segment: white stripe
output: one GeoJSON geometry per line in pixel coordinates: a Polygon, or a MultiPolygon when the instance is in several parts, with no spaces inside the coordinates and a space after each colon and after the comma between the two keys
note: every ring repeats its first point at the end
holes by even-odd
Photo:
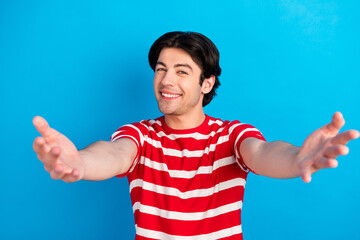
{"type": "MultiPolygon", "coordinates": [[[[240,159],[240,154],[239,150],[241,150],[237,148],[237,144],[239,140],[243,135],[244,134],[247,132],[259,132],[259,130],[255,128],[248,128],[244,130],[239,133],[239,135],[238,135],[234,145],[234,148],[237,160],[238,159],[240,159]]],[[[244,167],[246,167],[241,165],[243,164],[238,163],[238,164],[243,171],[248,172],[249,172],[249,169],[245,169],[244,167]]]]}
{"type": "Polygon", "coordinates": [[[136,158],[132,164],[132,165],[128,172],[131,173],[132,173],[136,166],[137,166],[139,159],[140,158],[136,158]]]}
{"type": "Polygon", "coordinates": [[[212,209],[202,212],[185,212],[171,211],[165,210],[150,206],[141,204],[140,202],[136,202],[133,206],[133,213],[138,210],[142,213],[158,216],[163,218],[175,220],[190,221],[196,221],[214,217],[227,213],[240,210],[242,207],[242,201],[236,202],[221,206],[217,208],[212,209]]]}
{"type": "Polygon", "coordinates": [[[205,154],[209,154],[209,152],[214,152],[217,144],[211,144],[210,147],[207,147],[203,150],[198,150],[192,151],[185,149],[181,151],[179,150],[174,149],[166,148],[163,147],[160,141],[154,140],[147,137],[145,137],[145,141],[154,147],[160,149],[162,149],[164,155],[178,157],[182,158],[183,157],[201,157],[205,154]]]}
{"type": "Polygon", "coordinates": [[[112,141],[114,141],[113,138],[118,134],[122,132],[123,132],[123,130],[119,130],[119,131],[114,132],[111,137],[112,141]]]}
{"type": "Polygon", "coordinates": [[[155,193],[178,197],[181,199],[188,199],[196,197],[207,197],[224,190],[239,186],[245,187],[246,180],[242,178],[237,178],[223,182],[217,184],[213,187],[202,189],[198,189],[182,192],[176,188],[171,187],[167,187],[151,183],[144,181],[141,179],[136,179],[130,182],[130,194],[133,189],[140,186],[143,190],[147,190],[155,193]]]}
{"type": "Polygon", "coordinates": [[[130,138],[135,141],[136,145],[139,146],[139,144],[136,138],[130,135],[118,135],[117,137],[112,140],[114,142],[119,139],[127,137],[130,138]]]}
{"type": "MultiPolygon", "coordinates": [[[[231,134],[235,128],[246,124],[239,123],[232,125],[229,129],[229,134],[224,136],[220,137],[217,143],[219,144],[229,141],[229,138],[231,134]]],[[[245,128],[248,129],[254,129],[258,130],[255,128],[245,128]]]]}
{"type": "MultiPolygon", "coordinates": [[[[239,133],[236,139],[234,146],[236,147],[237,144],[239,140],[243,135],[244,134],[247,132],[257,132],[261,133],[260,132],[258,129],[254,128],[249,128],[245,129],[239,133]]],[[[235,150],[239,150],[237,149],[235,148],[235,150]]],[[[239,156],[238,154],[237,157],[239,156]]]]}
{"type": "Polygon", "coordinates": [[[137,235],[149,238],[164,240],[213,240],[227,237],[242,233],[242,230],[241,225],[236,226],[218,231],[206,234],[197,235],[191,236],[185,236],[173,235],[157,231],[142,228],[135,225],[137,235]]]}
{"type": "MultiPolygon", "coordinates": [[[[139,146],[140,146],[140,145],[137,139],[130,135],[119,135],[115,138],[111,140],[114,142],[119,139],[126,137],[128,137],[135,141],[136,145],[139,146]]],[[[134,169],[139,161],[139,157],[137,157],[133,162],[130,169],[129,168],[129,173],[131,173],[134,169]]],[[[122,132],[123,131],[118,131],[118,133],[122,132]]]]}
{"type": "MultiPolygon", "coordinates": [[[[161,121],[157,120],[150,120],[148,121],[151,125],[151,126],[149,126],[143,123],[143,121],[140,123],[142,124],[146,127],[147,127],[149,131],[153,131],[160,137],[167,137],[172,140],[174,140],[180,138],[193,138],[197,140],[203,140],[213,136],[217,133],[222,132],[222,129],[223,131],[224,127],[218,129],[217,132],[213,131],[210,134],[206,135],[202,134],[197,132],[188,134],[166,134],[162,131],[156,132],[152,126],[154,123],[155,125],[155,123],[161,126],[162,126],[161,121]]],[[[220,126],[224,123],[222,121],[218,120],[215,121],[209,120],[208,124],[209,126],[215,123],[220,126]]]]}
{"type": "Polygon", "coordinates": [[[170,176],[170,177],[177,178],[191,179],[197,175],[202,174],[210,174],[217,169],[222,167],[225,166],[233,164],[237,161],[235,159],[233,156],[220,159],[214,162],[215,163],[211,166],[202,166],[195,170],[188,171],[184,170],[169,170],[167,164],[165,163],[159,163],[151,160],[142,156],[140,160],[140,164],[142,164],[150,168],[160,171],[168,172],[170,176]]]}
{"type": "Polygon", "coordinates": [[[214,120],[216,121],[210,120],[209,119],[208,125],[210,126],[214,124],[218,124],[220,127],[223,123],[223,121],[219,120],[214,120]]]}
{"type": "Polygon", "coordinates": [[[140,139],[141,146],[143,146],[144,142],[144,137],[141,131],[135,126],[131,124],[127,125],[124,126],[128,126],[133,128],[138,132],[140,139]]]}
{"type": "Polygon", "coordinates": [[[216,147],[217,144],[212,144],[208,147],[207,147],[203,150],[198,150],[192,151],[185,149],[181,151],[173,149],[164,148],[160,146],[163,150],[164,155],[179,157],[201,157],[206,154],[208,154],[215,151],[216,147]]]}
{"type": "Polygon", "coordinates": [[[166,134],[162,131],[161,131],[156,134],[160,137],[167,137],[172,140],[174,140],[182,138],[192,138],[196,140],[204,140],[209,139],[209,138],[214,136],[217,133],[221,132],[224,128],[220,128],[216,131],[218,132],[212,131],[210,134],[206,135],[196,132],[197,133],[185,134],[166,134]]]}
{"type": "MultiPolygon", "coordinates": [[[[149,120],[149,123],[152,125],[156,123],[157,124],[160,126],[162,126],[162,125],[161,121],[157,120],[149,120]]],[[[141,123],[143,122],[142,120],[141,123]]]]}
{"type": "MultiPolygon", "coordinates": [[[[140,146],[143,146],[144,142],[144,137],[140,130],[138,128],[131,124],[126,124],[128,125],[124,125],[121,127],[130,127],[134,129],[138,132],[140,139],[140,146]]],[[[113,139],[117,134],[118,134],[126,130],[118,130],[120,131],[116,131],[112,136],[113,139]]]]}
{"type": "MultiPolygon", "coordinates": [[[[205,154],[209,154],[211,152],[215,151],[217,145],[225,143],[229,141],[229,137],[233,130],[237,127],[244,124],[238,123],[240,124],[235,124],[231,127],[229,129],[229,134],[221,137],[218,139],[217,143],[211,145],[203,150],[192,151],[185,149],[181,151],[179,150],[167,148],[163,147],[161,142],[156,140],[145,137],[145,141],[153,146],[153,147],[162,149],[164,154],[165,155],[177,157],[201,157],[205,154]]],[[[177,135],[173,134],[171,138],[176,138],[183,137],[183,135],[177,135]]],[[[259,131],[255,128],[248,128],[243,131],[244,132],[248,131],[253,130],[259,131]]],[[[159,136],[163,135],[168,137],[171,135],[165,135],[165,133],[161,133],[163,134],[157,135],[159,136]]],[[[215,132],[211,134],[215,135],[215,132]]],[[[198,137],[201,135],[202,134],[199,134],[198,137]]],[[[203,136],[208,136],[206,135],[202,135],[203,136]]],[[[242,131],[240,134],[242,135],[242,131]]],[[[189,134],[185,134],[188,135],[189,137],[189,134]]]]}
{"type": "MultiPolygon", "coordinates": [[[[224,127],[218,129],[216,132],[214,131],[207,135],[202,134],[197,132],[188,134],[165,134],[165,132],[163,131],[157,131],[151,126],[142,123],[144,127],[145,127],[150,131],[154,132],[159,138],[164,137],[166,137],[172,140],[174,140],[182,138],[192,138],[198,140],[205,140],[209,138],[209,137],[213,137],[215,134],[220,133],[223,131],[224,127]]],[[[150,125],[151,124],[153,123],[149,121],[150,125]]]]}

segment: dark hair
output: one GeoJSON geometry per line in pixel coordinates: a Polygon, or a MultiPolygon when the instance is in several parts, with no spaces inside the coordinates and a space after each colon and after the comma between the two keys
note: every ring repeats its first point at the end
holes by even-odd
{"type": "Polygon", "coordinates": [[[158,38],[153,44],[150,49],[148,57],[151,68],[155,71],[156,64],[160,53],[163,48],[170,47],[175,48],[179,48],[187,52],[192,58],[195,63],[199,66],[202,71],[200,79],[200,84],[201,86],[205,78],[210,78],[213,74],[215,77],[215,83],[211,91],[204,95],[203,101],[202,105],[205,106],[210,103],[210,102],[216,94],[216,90],[220,84],[218,77],[221,73],[221,69],[219,65],[219,52],[214,43],[209,39],[205,36],[199,33],[193,32],[186,32],[176,31],[167,33],[158,38]]]}

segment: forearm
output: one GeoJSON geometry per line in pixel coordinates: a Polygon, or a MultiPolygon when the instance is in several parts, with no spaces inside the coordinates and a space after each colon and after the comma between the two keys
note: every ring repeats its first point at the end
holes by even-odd
{"type": "Polygon", "coordinates": [[[300,176],[300,172],[297,159],[300,148],[292,145],[288,143],[280,141],[276,141],[272,142],[260,142],[252,146],[257,148],[248,158],[248,163],[250,168],[258,174],[270,177],[277,178],[292,178],[300,176]]]}
{"type": "Polygon", "coordinates": [[[349,130],[339,134],[339,131],[345,122],[341,114],[337,112],[334,114],[331,122],[316,130],[307,137],[300,148],[284,142],[278,141],[268,143],[259,139],[250,137],[245,139],[240,146],[240,153],[245,164],[256,173],[275,178],[287,178],[300,177],[306,182],[311,182],[311,175],[321,169],[337,167],[338,163],[336,158],[341,155],[346,155],[349,151],[345,145],[350,141],[359,137],[359,132],[355,130],[349,130]]]}
{"type": "Polygon", "coordinates": [[[112,142],[98,141],[79,151],[79,153],[83,161],[85,170],[82,180],[91,180],[95,181],[108,179],[125,171],[124,166],[122,159],[121,152],[119,152],[112,142]]]}

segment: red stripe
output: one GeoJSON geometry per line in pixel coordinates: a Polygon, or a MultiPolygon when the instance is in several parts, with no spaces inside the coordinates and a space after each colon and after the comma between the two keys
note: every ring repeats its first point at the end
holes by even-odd
{"type": "Polygon", "coordinates": [[[219,152],[210,152],[209,154],[205,154],[201,157],[181,157],[165,155],[163,154],[163,150],[147,145],[142,150],[141,155],[155,162],[162,163],[166,163],[170,171],[171,170],[184,170],[189,171],[196,170],[202,166],[212,166],[215,161],[223,158],[230,157],[233,155],[230,150],[222,151],[222,149],[227,149],[231,148],[226,146],[222,147],[218,146],[216,147],[219,152]]]}
{"type": "Polygon", "coordinates": [[[213,174],[200,174],[191,179],[175,178],[170,177],[169,173],[164,171],[160,171],[152,169],[144,165],[138,165],[137,170],[131,174],[133,180],[138,179],[142,179],[147,182],[166,187],[170,187],[178,189],[180,192],[184,192],[194,190],[211,188],[220,183],[237,178],[241,178],[246,179],[246,174],[240,169],[238,165],[234,164],[225,166],[215,170],[213,174]]]}
{"type": "Polygon", "coordinates": [[[167,234],[185,236],[191,236],[203,234],[207,234],[229,228],[239,225],[241,225],[240,212],[236,211],[231,212],[211,218],[195,221],[186,221],[167,219],[152,215],[143,213],[136,211],[134,215],[135,215],[135,221],[137,220],[138,227],[151,230],[163,232],[167,234]]]}
{"type": "Polygon", "coordinates": [[[134,189],[131,194],[132,203],[141,202],[141,204],[151,206],[170,211],[185,212],[202,212],[236,202],[241,201],[243,196],[244,191],[244,187],[234,187],[236,188],[220,191],[222,192],[215,193],[210,197],[201,197],[186,199],[181,199],[175,196],[171,196],[162,194],[159,194],[139,188],[134,189]]]}

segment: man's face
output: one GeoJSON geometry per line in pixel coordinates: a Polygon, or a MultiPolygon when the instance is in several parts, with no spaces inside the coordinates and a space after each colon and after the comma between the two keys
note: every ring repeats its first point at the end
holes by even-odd
{"type": "Polygon", "coordinates": [[[154,82],[154,89],[159,109],[164,115],[174,115],[179,116],[193,113],[197,113],[197,111],[202,111],[202,98],[203,100],[202,88],[199,83],[200,81],[201,69],[192,59],[190,55],[182,49],[174,48],[164,48],[160,53],[155,69],[154,82]]]}

